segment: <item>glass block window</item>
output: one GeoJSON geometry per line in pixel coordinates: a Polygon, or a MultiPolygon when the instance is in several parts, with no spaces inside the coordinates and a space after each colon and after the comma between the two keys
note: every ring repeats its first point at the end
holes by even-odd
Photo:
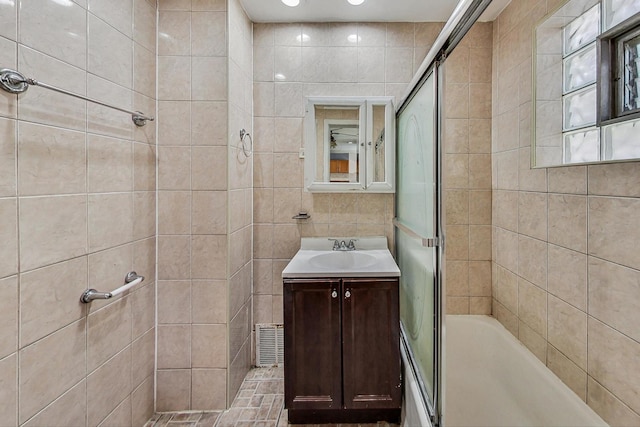
{"type": "Polygon", "coordinates": [[[600,33],[600,23],[601,19],[600,12],[600,5],[598,4],[576,18],[564,27],[564,56],[568,55],[586,45],[594,41],[600,33]]]}
{"type": "Polygon", "coordinates": [[[596,127],[595,127],[572,132],[568,132],[563,135],[563,160],[564,164],[591,162],[600,160],[600,130],[596,127]]]}
{"type": "Polygon", "coordinates": [[[608,30],[639,12],[640,12],[640,0],[603,0],[604,16],[604,31],[608,30]]]}
{"type": "Polygon", "coordinates": [[[622,84],[623,89],[622,92],[623,101],[622,110],[624,112],[635,110],[640,108],[640,36],[637,35],[631,39],[621,43],[621,52],[624,57],[623,59],[622,84]]]}
{"type": "Polygon", "coordinates": [[[617,123],[603,127],[603,137],[604,141],[603,148],[603,160],[618,160],[635,159],[640,158],[640,119],[617,123]]]}
{"type": "Polygon", "coordinates": [[[587,47],[565,58],[563,68],[565,71],[563,88],[565,93],[578,89],[596,82],[597,68],[597,64],[596,45],[593,43],[587,47]]]}

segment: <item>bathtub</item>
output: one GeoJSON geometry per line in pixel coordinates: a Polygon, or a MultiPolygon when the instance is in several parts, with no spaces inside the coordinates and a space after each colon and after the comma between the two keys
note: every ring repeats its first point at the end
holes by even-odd
{"type": "Polygon", "coordinates": [[[488,316],[448,315],[446,319],[445,412],[444,425],[448,427],[461,426],[607,426],[605,422],[494,318],[488,316]]]}

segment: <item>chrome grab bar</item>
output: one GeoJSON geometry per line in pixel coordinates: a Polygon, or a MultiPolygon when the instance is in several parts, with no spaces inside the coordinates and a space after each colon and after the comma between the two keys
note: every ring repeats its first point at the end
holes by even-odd
{"type": "Polygon", "coordinates": [[[134,271],[127,273],[125,280],[125,284],[111,292],[100,292],[94,289],[88,289],[82,294],[80,299],[82,303],[89,303],[96,299],[109,299],[120,294],[142,282],[144,280],[144,276],[140,276],[134,271]]]}
{"type": "Polygon", "coordinates": [[[135,125],[139,126],[144,126],[147,121],[154,121],[154,117],[147,116],[141,112],[137,111],[133,111],[118,107],[87,97],[53,86],[43,83],[31,78],[27,78],[19,72],[11,69],[0,68],[0,87],[9,93],[18,94],[25,92],[28,89],[29,85],[38,86],[83,100],[87,101],[109,108],[126,113],[130,114],[135,125]]]}

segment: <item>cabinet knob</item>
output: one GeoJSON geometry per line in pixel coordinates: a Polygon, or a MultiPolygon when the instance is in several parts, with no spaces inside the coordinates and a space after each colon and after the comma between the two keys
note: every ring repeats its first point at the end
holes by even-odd
{"type": "Polygon", "coordinates": [[[331,294],[332,298],[337,298],[338,294],[336,290],[333,290],[331,294]]]}
{"type": "Polygon", "coordinates": [[[345,298],[349,298],[351,297],[351,293],[348,289],[345,293],[345,298]]]}

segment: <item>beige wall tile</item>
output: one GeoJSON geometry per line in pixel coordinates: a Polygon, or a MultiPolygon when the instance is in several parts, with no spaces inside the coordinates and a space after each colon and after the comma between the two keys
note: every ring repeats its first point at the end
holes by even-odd
{"type": "Polygon", "coordinates": [[[470,297],[456,297],[448,296],[446,299],[446,310],[447,314],[469,314],[469,303],[470,297]]]}
{"type": "Polygon", "coordinates": [[[132,384],[134,388],[149,378],[153,379],[155,356],[155,329],[151,329],[146,333],[136,340],[132,342],[131,346],[132,362],[131,360],[132,384]]]}
{"type": "Polygon", "coordinates": [[[0,415],[3,421],[9,425],[18,425],[17,415],[18,411],[18,372],[17,353],[0,360],[0,415]]]}
{"type": "Polygon", "coordinates": [[[549,195],[549,242],[571,249],[582,252],[586,252],[587,246],[587,198],[582,196],[558,195],[549,195]]]}
{"type": "Polygon", "coordinates": [[[15,121],[6,119],[0,118],[0,192],[0,196],[16,196],[16,152],[17,130],[15,121]]]}
{"type": "Polygon", "coordinates": [[[225,234],[227,226],[227,197],[225,192],[219,191],[198,191],[192,193],[191,218],[191,233],[196,234],[225,234]]]}
{"type": "Polygon", "coordinates": [[[226,325],[222,324],[214,325],[194,325],[192,327],[192,337],[191,366],[194,368],[226,368],[227,364],[227,349],[226,344],[227,340],[226,329],[226,325]]]}
{"type": "Polygon", "coordinates": [[[133,43],[131,39],[103,21],[90,14],[88,16],[88,42],[87,49],[88,55],[87,70],[90,72],[127,88],[133,88],[133,43]]]}
{"type": "Polygon", "coordinates": [[[190,274],[191,264],[190,260],[191,240],[189,236],[158,236],[158,277],[160,280],[167,279],[186,279],[190,278],[190,274]]]}
{"type": "Polygon", "coordinates": [[[131,387],[131,351],[129,347],[118,354],[111,359],[90,375],[87,378],[88,425],[97,426],[110,412],[114,410],[123,399],[130,393],[131,387]]]}
{"type": "Polygon", "coordinates": [[[13,199],[0,199],[0,214],[3,219],[3,223],[0,227],[0,238],[3,243],[0,250],[0,278],[14,274],[18,271],[18,219],[17,202],[14,197],[13,199]]]}
{"type": "Polygon", "coordinates": [[[191,238],[192,258],[191,273],[193,279],[224,279],[226,276],[227,258],[228,254],[227,245],[227,237],[215,235],[193,235],[191,238]]]}
{"type": "Polygon", "coordinates": [[[154,382],[153,377],[149,377],[145,382],[132,392],[131,398],[132,414],[131,413],[132,418],[131,425],[143,425],[151,418],[154,413],[154,382]]]}
{"type": "Polygon", "coordinates": [[[547,238],[547,193],[539,193],[519,192],[518,221],[518,232],[537,239],[546,240],[547,238]]]}
{"type": "Polygon", "coordinates": [[[158,144],[172,146],[185,146],[190,144],[191,122],[191,109],[192,103],[187,101],[158,101],[158,144]]]}
{"type": "Polygon", "coordinates": [[[141,191],[155,191],[156,177],[156,149],[153,145],[135,143],[137,144],[133,144],[134,155],[133,160],[134,169],[133,173],[134,177],[134,190],[141,191]]]}
{"type": "Polygon", "coordinates": [[[132,195],[128,193],[119,194],[110,194],[90,195],[88,198],[88,224],[89,234],[88,238],[89,248],[92,251],[104,249],[131,241],[133,236],[133,220],[134,212],[132,195]]]}
{"type": "Polygon", "coordinates": [[[640,421],[640,415],[634,412],[627,406],[618,399],[609,391],[589,376],[588,381],[588,389],[587,402],[602,418],[609,421],[612,425],[629,426],[639,425],[640,421]]]}
{"type": "Polygon", "coordinates": [[[461,225],[462,224],[469,224],[469,200],[470,196],[468,191],[462,190],[445,190],[444,199],[446,218],[446,223],[454,225],[455,224],[461,225]]]}
{"type": "Polygon", "coordinates": [[[512,191],[494,191],[493,194],[495,194],[494,200],[495,206],[494,213],[495,211],[495,225],[514,232],[518,231],[519,217],[519,193],[512,191]]]}
{"type": "MultiPolygon", "coordinates": [[[[126,115],[121,112],[93,103],[87,103],[87,119],[88,117],[87,129],[89,132],[123,139],[132,139],[134,126],[132,126],[131,116],[126,115]]],[[[121,85],[97,76],[91,73],[87,73],[87,96],[91,98],[127,109],[133,109],[132,104],[133,98],[130,89],[121,85]]]]}
{"type": "Polygon", "coordinates": [[[485,225],[473,225],[469,227],[469,260],[491,260],[492,231],[491,226],[485,225]]]}
{"type": "Polygon", "coordinates": [[[192,156],[191,185],[194,190],[226,190],[227,186],[227,147],[192,147],[192,156]]]}
{"type": "Polygon", "coordinates": [[[491,315],[492,311],[492,301],[491,297],[473,297],[473,296],[469,298],[469,314],[476,315],[491,315]]]}
{"type": "Polygon", "coordinates": [[[85,425],[87,413],[86,401],[87,394],[86,385],[86,381],[84,379],[65,393],[42,411],[28,421],[24,426],[33,427],[55,424],[60,425],[85,425]]]}
{"type": "Polygon", "coordinates": [[[547,366],[570,388],[583,400],[586,401],[587,397],[587,373],[576,365],[553,346],[549,345],[547,353],[547,366]]]}
{"type": "Polygon", "coordinates": [[[542,289],[522,279],[518,279],[518,317],[524,322],[535,332],[542,337],[546,339],[547,333],[547,293],[542,289]]]}
{"type": "Polygon", "coordinates": [[[133,220],[133,235],[134,239],[140,239],[155,236],[156,226],[156,216],[155,212],[156,200],[156,192],[137,192],[133,194],[135,213],[133,220]]]}
{"type": "Polygon", "coordinates": [[[547,243],[540,240],[529,238],[523,235],[519,235],[518,250],[518,273],[520,276],[543,289],[547,289],[547,243]]]}
{"type": "Polygon", "coordinates": [[[469,261],[469,291],[471,296],[482,297],[490,297],[491,295],[492,278],[491,263],[490,261],[469,261]]]}
{"type": "Polygon", "coordinates": [[[214,102],[208,101],[198,101],[196,102],[191,102],[191,113],[192,117],[191,128],[191,142],[194,146],[217,145],[226,145],[228,116],[227,109],[227,102],[221,101],[214,102]]]}
{"type": "Polygon", "coordinates": [[[496,296],[499,303],[506,309],[515,314],[518,314],[518,279],[517,275],[499,266],[497,269],[496,288],[496,296]]]}
{"type": "Polygon", "coordinates": [[[193,296],[191,308],[192,312],[192,321],[195,323],[224,323],[227,318],[227,281],[194,281],[192,283],[192,294],[193,296]]]}
{"type": "Polygon", "coordinates": [[[548,258],[549,262],[548,271],[548,288],[549,292],[583,311],[587,310],[587,256],[583,254],[550,244],[548,248],[548,258]]]}
{"type": "Polygon", "coordinates": [[[123,298],[88,316],[87,339],[87,367],[89,373],[97,368],[132,342],[131,327],[132,323],[130,298],[123,298]]]}
{"type": "Polygon", "coordinates": [[[21,8],[19,16],[20,36],[20,42],[56,58],[72,64],[77,67],[85,67],[87,58],[86,52],[87,32],[86,11],[78,4],[66,5],[53,2],[37,6],[33,4],[21,8]],[[68,23],[63,27],[58,24],[63,21],[68,23]]]}
{"type": "Polygon", "coordinates": [[[497,229],[496,238],[497,236],[497,263],[507,269],[514,272],[518,272],[519,254],[519,249],[518,234],[502,229],[497,229]]]}
{"type": "Polygon", "coordinates": [[[636,214],[637,210],[640,205],[640,200],[627,198],[617,198],[591,197],[588,204],[589,226],[589,254],[634,268],[640,268],[640,254],[635,250],[636,234],[639,218],[636,214]]]}
{"type": "Polygon", "coordinates": [[[199,101],[223,101],[227,100],[227,59],[223,57],[191,57],[193,84],[191,90],[191,99],[199,101]]]}
{"type": "MultiPolygon", "coordinates": [[[[2,47],[2,54],[0,54],[0,58],[7,67],[17,68],[17,44],[14,42],[4,38],[0,38],[0,47],[2,47]]],[[[11,118],[16,118],[18,114],[17,107],[18,102],[17,97],[18,96],[7,93],[3,93],[0,97],[0,115],[11,118]]]]}
{"type": "Polygon", "coordinates": [[[501,324],[512,334],[517,337],[519,328],[517,316],[510,311],[500,303],[494,303],[494,307],[493,312],[496,313],[496,317],[501,324]]]}
{"type": "Polygon", "coordinates": [[[161,281],[158,282],[158,324],[182,324],[191,322],[191,283],[189,280],[175,281],[161,281]]]}
{"type": "Polygon", "coordinates": [[[155,296],[156,288],[154,283],[150,283],[138,288],[131,294],[132,314],[132,338],[136,339],[149,330],[152,329],[155,324],[155,296]]]}
{"type": "Polygon", "coordinates": [[[491,225],[492,209],[492,192],[488,190],[482,190],[478,191],[469,191],[469,223],[475,225],[491,225]]]}
{"type": "Polygon", "coordinates": [[[19,226],[21,231],[20,236],[20,261],[21,269],[25,271],[55,262],[85,254],[87,250],[87,196],[61,196],[59,197],[45,197],[22,199],[20,203],[20,213],[19,226]]]}
{"type": "Polygon", "coordinates": [[[20,195],[32,195],[78,193],[86,191],[86,165],[85,134],[61,129],[29,124],[20,122],[18,130],[18,189],[20,195]]]}
{"type": "Polygon", "coordinates": [[[518,327],[518,338],[538,359],[544,363],[546,362],[546,355],[547,341],[542,336],[537,333],[524,322],[520,319],[518,327]]]}
{"type": "Polygon", "coordinates": [[[176,81],[171,77],[175,75],[191,76],[191,61],[189,57],[165,56],[158,56],[158,99],[163,100],[190,100],[191,96],[192,78],[183,78],[176,81]]]}
{"type": "Polygon", "coordinates": [[[182,369],[180,370],[158,370],[157,377],[157,392],[156,411],[171,411],[184,410],[184,408],[190,408],[191,392],[191,371],[182,369]]]}
{"type": "MultiPolygon", "coordinates": [[[[87,287],[86,281],[87,275],[87,257],[81,257],[72,260],[20,275],[20,341],[22,348],[49,334],[73,322],[81,319],[85,314],[85,305],[79,302],[79,296],[87,287]],[[43,306],[47,306],[47,310],[42,310],[43,306]]],[[[6,292],[10,302],[11,293],[6,292]]],[[[7,287],[11,283],[7,280],[7,287]]]]}
{"type": "Polygon", "coordinates": [[[158,232],[161,234],[188,234],[191,229],[191,199],[192,193],[185,191],[162,191],[158,193],[158,232]]]}
{"type": "Polygon", "coordinates": [[[548,341],[550,343],[581,368],[586,370],[587,362],[587,315],[559,299],[549,294],[548,299],[548,341]]]}
{"type": "MultiPolygon", "coordinates": [[[[191,368],[191,325],[159,325],[158,328],[157,369],[178,368],[191,368]]],[[[158,382],[160,385],[160,380],[158,377],[158,382]]]]}
{"type": "Polygon", "coordinates": [[[640,344],[606,325],[590,317],[589,322],[589,375],[613,393],[633,410],[637,412],[640,407],[640,401],[635,386],[640,380],[638,376],[640,371],[637,367],[640,356],[640,344]]]}
{"type": "Polygon", "coordinates": [[[131,425],[132,415],[132,408],[131,397],[129,396],[121,403],[102,421],[101,426],[110,426],[131,425]]]}
{"type": "Polygon", "coordinates": [[[191,148],[165,147],[160,147],[158,151],[158,189],[163,190],[190,190],[191,184],[191,179],[190,175],[191,167],[191,148]]]}
{"type": "MultiPolygon", "coordinates": [[[[158,55],[167,56],[187,56],[191,54],[191,20],[192,14],[186,11],[163,11],[159,14],[158,25],[158,30],[161,35],[158,39],[158,55]]],[[[198,17],[198,14],[193,15],[198,17]]]]}
{"type": "MultiPolygon", "coordinates": [[[[87,175],[88,181],[87,186],[89,192],[104,192],[131,191],[133,182],[133,166],[132,162],[133,158],[132,145],[129,141],[118,140],[116,139],[89,135],[87,142],[87,175]]],[[[84,149],[82,153],[84,156],[84,149]]]]}
{"type": "Polygon", "coordinates": [[[485,119],[469,119],[469,153],[491,153],[491,120],[485,119]]]}
{"type": "Polygon", "coordinates": [[[0,308],[0,359],[18,350],[18,314],[19,316],[18,282],[17,275],[0,280],[0,287],[3,296],[2,305],[0,308]]]}
{"type": "Polygon", "coordinates": [[[640,333],[637,327],[638,321],[637,316],[640,303],[638,291],[640,272],[593,257],[589,257],[589,314],[608,325],[636,340],[640,340],[640,333]]]}
{"type": "Polygon", "coordinates": [[[637,185],[640,184],[639,165],[636,161],[627,163],[619,163],[588,166],[588,193],[594,195],[632,197],[636,198],[640,197],[640,192],[637,185]]]}
{"type": "Polygon", "coordinates": [[[446,288],[447,296],[469,296],[469,261],[454,261],[452,260],[447,262],[446,267],[446,288]]]}
{"type": "Polygon", "coordinates": [[[83,319],[64,328],[21,350],[19,361],[20,376],[19,381],[20,392],[19,399],[19,418],[22,423],[57,397],[84,378],[85,372],[83,368],[86,356],[86,342],[85,333],[86,323],[83,319]]]}
{"type": "Polygon", "coordinates": [[[552,168],[548,169],[549,179],[549,192],[559,193],[580,194],[587,194],[587,166],[574,166],[572,167],[552,168]]]}
{"type": "Polygon", "coordinates": [[[519,180],[519,150],[512,150],[506,152],[494,154],[495,160],[492,159],[492,162],[496,162],[497,166],[497,189],[516,190],[519,180]]]}
{"type": "Polygon", "coordinates": [[[192,372],[191,409],[222,409],[226,408],[227,373],[225,369],[194,369],[192,372]]]}

